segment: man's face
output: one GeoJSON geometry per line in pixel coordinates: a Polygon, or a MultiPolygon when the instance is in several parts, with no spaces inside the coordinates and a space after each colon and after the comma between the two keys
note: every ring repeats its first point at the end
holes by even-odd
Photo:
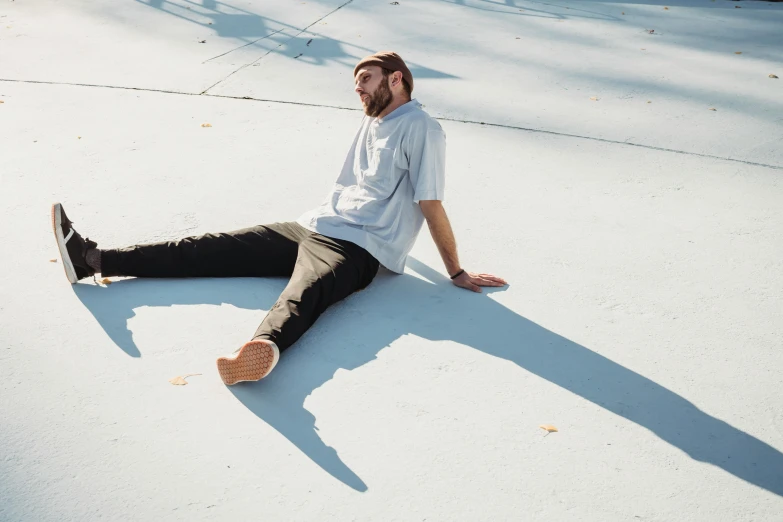
{"type": "Polygon", "coordinates": [[[390,77],[384,77],[382,69],[377,66],[370,66],[360,69],[355,78],[355,90],[360,97],[366,115],[376,117],[393,101],[393,95],[389,86],[389,81],[390,77]]]}

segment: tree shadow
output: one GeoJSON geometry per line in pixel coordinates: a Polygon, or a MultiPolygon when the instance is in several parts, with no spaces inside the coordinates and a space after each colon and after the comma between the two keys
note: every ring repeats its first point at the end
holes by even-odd
{"type": "MultiPolygon", "coordinates": [[[[221,37],[234,39],[244,43],[235,48],[214,57],[207,59],[205,63],[221,58],[241,49],[257,48],[259,53],[256,60],[268,54],[274,53],[314,65],[324,65],[330,62],[338,63],[352,69],[360,58],[378,51],[348,42],[328,37],[307,29],[311,26],[298,27],[218,0],[134,0],[139,3],[180,19],[199,25],[221,37]]],[[[414,75],[420,78],[456,78],[456,76],[413,62],[406,63],[414,75]]]]}
{"type": "MultiPolygon", "coordinates": [[[[330,308],[298,344],[285,352],[273,374],[258,383],[245,383],[229,388],[238,400],[295,445],[326,472],[357,491],[367,491],[367,486],[341,459],[336,450],[323,442],[315,427],[315,416],[304,408],[306,397],[333,377],[338,369],[355,369],[375,359],[379,351],[403,335],[412,334],[428,340],[450,340],[503,359],[644,428],[699,462],[709,463],[745,481],[783,497],[783,453],[760,440],[704,412],[684,398],[637,373],[522,317],[485,294],[474,294],[452,286],[444,276],[411,257],[407,266],[426,279],[381,273],[368,289],[330,308]],[[323,328],[344,332],[339,339],[317,337],[323,328]],[[350,306],[350,320],[343,312],[350,306]]],[[[212,279],[195,281],[128,280],[116,283],[108,289],[75,284],[74,291],[113,340],[129,355],[140,355],[125,324],[136,307],[228,303],[242,308],[258,309],[260,303],[272,302],[285,281],[212,279]]]]}
{"type": "Polygon", "coordinates": [[[722,9],[734,8],[738,2],[742,2],[741,8],[764,9],[764,4],[778,2],[783,0],[759,0],[748,2],[741,0],[725,0],[721,2],[706,0],[611,0],[569,1],[559,4],[536,0],[441,0],[441,1],[475,9],[514,15],[523,15],[528,11],[532,11],[528,15],[536,16],[559,17],[563,16],[543,10],[530,8],[530,4],[550,7],[559,10],[575,11],[584,17],[589,18],[619,20],[621,18],[604,13],[584,9],[584,5],[620,4],[624,6],[634,5],[645,6],[676,7],[722,9]],[[579,4],[580,8],[572,7],[579,4]],[[510,11],[514,8],[517,12],[510,11]]]}
{"type": "Polygon", "coordinates": [[[515,0],[439,0],[443,2],[477,10],[497,13],[514,16],[549,18],[555,19],[580,18],[618,21],[622,18],[610,14],[562,5],[552,4],[530,0],[520,3],[515,0]],[[531,7],[532,4],[554,8],[549,10],[531,7]],[[560,11],[567,10],[568,17],[565,13],[556,13],[560,11]]]}

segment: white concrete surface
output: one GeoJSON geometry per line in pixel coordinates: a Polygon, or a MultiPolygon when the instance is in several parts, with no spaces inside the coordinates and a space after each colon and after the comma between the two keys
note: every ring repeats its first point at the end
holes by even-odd
{"type": "Polygon", "coordinates": [[[764,2],[431,1],[269,2],[6,2],[0,12],[0,280],[0,521],[124,520],[357,520],[770,521],[783,520],[783,399],[781,391],[783,172],[781,101],[783,70],[783,5],[764,2]],[[505,276],[511,286],[479,295],[450,286],[429,234],[424,229],[404,277],[382,272],[371,287],[332,308],[261,383],[226,388],[218,379],[213,360],[247,340],[286,282],[282,280],[120,280],[107,287],[66,283],[51,235],[47,206],[61,200],[80,231],[107,248],[294,218],[320,201],[337,173],[360,117],[349,80],[355,59],[377,48],[394,48],[413,64],[416,97],[441,120],[449,138],[447,203],[465,267],[505,276]],[[170,385],[168,378],[198,372],[184,388],[170,385]],[[543,423],[554,424],[560,432],[544,435],[543,423]]]}

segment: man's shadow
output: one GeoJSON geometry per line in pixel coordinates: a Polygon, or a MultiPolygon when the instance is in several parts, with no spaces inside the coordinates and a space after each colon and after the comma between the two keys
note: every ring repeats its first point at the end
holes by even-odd
{"type": "MultiPolygon", "coordinates": [[[[229,389],[251,411],[283,435],[324,470],[355,490],[365,491],[367,486],[340,458],[336,450],[322,442],[315,428],[315,417],[303,407],[306,398],[341,369],[353,370],[376,358],[378,352],[406,333],[430,340],[450,340],[512,362],[526,370],[643,427],[700,462],[710,463],[741,479],[783,497],[783,453],[752,436],[704,412],[679,395],[585,347],[571,341],[528,320],[490,298],[453,287],[446,277],[411,257],[407,266],[423,277],[380,275],[368,289],[349,298],[351,308],[359,311],[348,317],[340,313],[346,302],[333,306],[305,336],[318,335],[319,326],[332,321],[347,333],[337,338],[321,338],[318,343],[307,343],[287,349],[273,373],[261,382],[240,384],[229,389]]],[[[263,303],[256,290],[242,290],[239,299],[214,299],[215,293],[225,281],[209,280],[206,299],[202,288],[192,282],[158,282],[161,291],[152,290],[154,282],[137,280],[118,283],[130,289],[131,298],[76,286],[76,293],[108,333],[129,355],[139,354],[129,335],[119,335],[119,324],[134,313],[127,306],[187,304],[227,302],[241,307],[256,308],[263,303]]],[[[278,291],[274,282],[269,292],[278,291]]]]}

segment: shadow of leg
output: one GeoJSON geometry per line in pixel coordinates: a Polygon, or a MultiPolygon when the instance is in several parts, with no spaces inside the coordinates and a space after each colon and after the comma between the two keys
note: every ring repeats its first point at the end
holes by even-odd
{"type": "Polygon", "coordinates": [[[238,400],[257,416],[265,421],[293,444],[326,472],[356,491],[364,492],[368,489],[366,485],[340,458],[335,449],[325,444],[315,431],[315,417],[303,407],[304,398],[295,390],[286,390],[286,383],[277,378],[277,382],[263,381],[256,383],[246,383],[231,387],[230,390],[238,400]]]}
{"type": "Polygon", "coordinates": [[[112,292],[109,288],[86,284],[73,284],[73,290],[77,297],[92,314],[111,340],[127,354],[132,357],[141,357],[141,353],[133,340],[132,334],[126,324],[135,314],[133,307],[118,303],[118,292],[112,292]]]}

